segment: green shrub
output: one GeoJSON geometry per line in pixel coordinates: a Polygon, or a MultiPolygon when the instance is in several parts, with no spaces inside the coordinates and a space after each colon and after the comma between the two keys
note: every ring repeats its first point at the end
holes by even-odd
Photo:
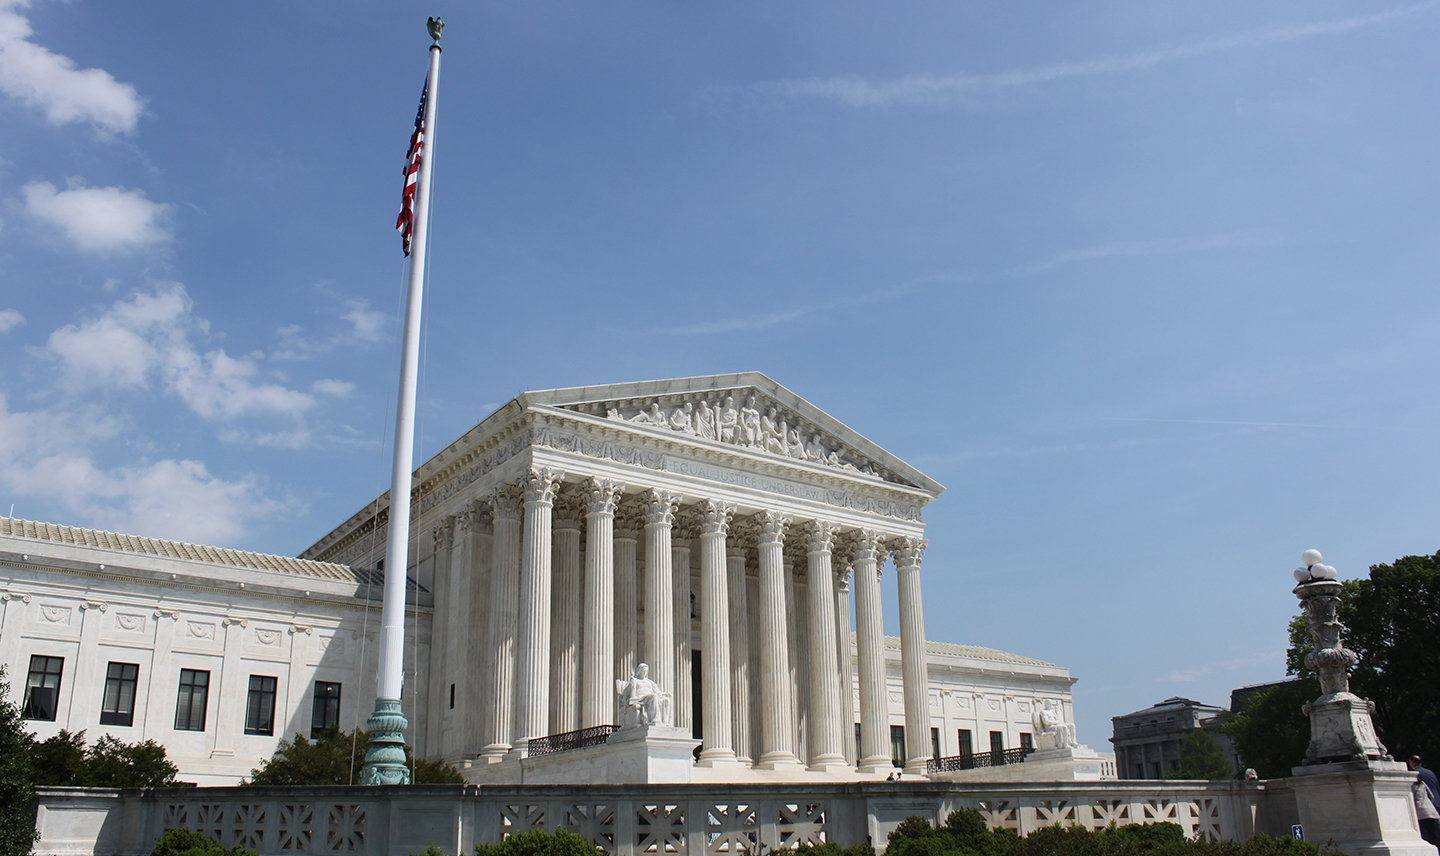
{"type": "Polygon", "coordinates": [[[256,852],[237,846],[227,849],[198,832],[183,828],[172,827],[166,829],[152,850],[151,856],[257,856],[256,852]]]}
{"type": "Polygon", "coordinates": [[[84,731],[73,733],[63,730],[44,741],[33,742],[30,750],[37,785],[79,787],[162,787],[176,784],[177,767],[168,760],[164,747],[152,740],[128,745],[106,734],[87,749],[84,731]]]}
{"type": "Polygon", "coordinates": [[[23,726],[19,707],[9,701],[9,688],[4,665],[0,665],[0,856],[27,856],[35,839],[35,815],[32,807],[34,776],[31,752],[33,740],[23,726]]]}
{"type": "Polygon", "coordinates": [[[597,846],[570,830],[558,829],[553,832],[536,828],[512,835],[497,844],[476,844],[475,849],[476,856],[595,856],[602,851],[597,846]]]}
{"type": "MultiPolygon", "coordinates": [[[[360,728],[351,733],[332,728],[324,731],[312,741],[297,733],[293,741],[281,740],[273,756],[251,771],[249,784],[273,786],[323,785],[346,785],[358,782],[368,744],[368,732],[360,728]]],[[[413,762],[413,784],[463,783],[464,779],[454,767],[439,760],[422,759],[413,762]]],[[[408,744],[405,748],[407,765],[412,764],[411,750],[408,744]]]]}

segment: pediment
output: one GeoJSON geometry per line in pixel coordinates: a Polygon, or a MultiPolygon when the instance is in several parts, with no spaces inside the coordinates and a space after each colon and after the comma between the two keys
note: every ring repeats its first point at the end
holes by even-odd
{"type": "Polygon", "coordinates": [[[544,405],[600,417],[646,432],[654,431],[682,435],[704,443],[716,443],[750,452],[865,475],[938,494],[943,487],[817,407],[762,374],[744,373],[528,392],[519,397],[523,404],[544,405]]]}

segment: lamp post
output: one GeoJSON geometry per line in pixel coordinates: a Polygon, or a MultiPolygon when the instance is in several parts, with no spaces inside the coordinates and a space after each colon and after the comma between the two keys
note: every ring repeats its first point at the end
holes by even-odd
{"type": "Polygon", "coordinates": [[[1373,726],[1374,703],[1349,692],[1348,671],[1357,661],[1356,654],[1342,645],[1341,633],[1344,628],[1337,616],[1342,586],[1333,567],[1323,564],[1321,552],[1311,549],[1303,553],[1304,566],[1293,573],[1298,584],[1293,591],[1307,614],[1314,650],[1305,657],[1306,666],[1315,671],[1321,684],[1322,695],[1303,707],[1311,722],[1312,737],[1303,764],[1307,766],[1336,762],[1393,760],[1378,739],[1373,726]]]}

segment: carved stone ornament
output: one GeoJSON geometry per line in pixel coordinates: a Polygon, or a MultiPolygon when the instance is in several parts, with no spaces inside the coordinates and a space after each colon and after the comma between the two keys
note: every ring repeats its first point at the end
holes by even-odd
{"type": "Polygon", "coordinates": [[[875,530],[863,529],[847,533],[847,538],[853,563],[858,564],[865,561],[874,561],[878,574],[883,561],[883,540],[881,534],[875,530]]]}
{"type": "Polygon", "coordinates": [[[1040,750],[1055,750],[1078,747],[1074,725],[1064,721],[1063,713],[1054,700],[1045,700],[1033,711],[1031,719],[1036,748],[1040,750]]]}
{"type": "Polygon", "coordinates": [[[641,495],[645,510],[647,526],[652,525],[672,525],[681,499],[681,494],[670,491],[658,489],[649,489],[641,495]]]}
{"type": "Polygon", "coordinates": [[[492,506],[494,517],[497,521],[502,520],[521,521],[523,511],[522,504],[524,495],[519,483],[509,482],[496,487],[488,497],[492,506]]]}
{"type": "Polygon", "coordinates": [[[825,521],[813,520],[806,524],[804,529],[807,545],[807,552],[812,553],[824,553],[831,552],[833,543],[838,529],[836,525],[825,521]]]}
{"type": "Polygon", "coordinates": [[[925,539],[911,537],[895,538],[887,545],[894,558],[896,568],[918,568],[921,563],[923,553],[928,543],[925,539]]]}
{"type": "Polygon", "coordinates": [[[525,502],[547,505],[553,504],[555,497],[565,473],[546,467],[532,467],[523,476],[525,502]]]}
{"type": "Polygon", "coordinates": [[[215,631],[215,625],[211,623],[204,623],[191,621],[187,623],[187,634],[193,638],[206,639],[214,639],[215,631]]]}
{"type": "Polygon", "coordinates": [[[701,518],[695,507],[685,507],[676,513],[672,531],[672,542],[678,546],[684,546],[688,547],[690,542],[699,537],[701,525],[701,518]]]}
{"type": "Polygon", "coordinates": [[[40,608],[40,614],[43,621],[54,624],[67,625],[70,623],[70,619],[72,612],[72,608],[65,606],[51,606],[42,604],[40,608]]]}
{"type": "Polygon", "coordinates": [[[1356,654],[1343,646],[1341,635],[1344,627],[1338,619],[1339,596],[1343,589],[1342,583],[1330,579],[1299,584],[1293,591],[1306,611],[1314,650],[1306,656],[1306,665],[1317,672],[1323,695],[1303,707],[1311,722],[1312,738],[1306,752],[1304,765],[1350,761],[1391,760],[1388,750],[1378,739],[1373,726],[1374,702],[1349,693],[1348,671],[1357,661],[1356,654]]]}
{"type": "Polygon", "coordinates": [[[136,632],[143,630],[145,623],[145,616],[138,614],[131,614],[121,613],[116,615],[116,623],[118,628],[123,631],[136,632]]]}
{"type": "Polygon", "coordinates": [[[697,509],[701,520],[702,534],[715,534],[726,535],[736,510],[736,506],[710,499],[705,499],[698,504],[697,509]]]}
{"type": "Polygon", "coordinates": [[[738,400],[733,393],[715,399],[663,404],[657,399],[615,401],[602,405],[607,418],[726,444],[790,459],[881,477],[886,475],[872,463],[823,434],[821,428],[776,405],[759,403],[755,395],[744,395],[738,400]]]}
{"type": "Polygon", "coordinates": [[[612,480],[590,478],[582,482],[581,488],[586,498],[587,513],[592,515],[601,514],[614,514],[618,502],[623,495],[625,488],[624,484],[612,480]]]}
{"type": "Polygon", "coordinates": [[[444,550],[453,548],[457,515],[451,515],[445,517],[432,531],[434,553],[439,553],[444,550]]]}
{"type": "Polygon", "coordinates": [[[774,511],[765,510],[758,513],[753,517],[758,543],[763,544],[783,544],[785,533],[791,521],[791,517],[774,511]]]}
{"type": "Polygon", "coordinates": [[[559,494],[555,502],[553,516],[554,529],[579,531],[582,527],[586,503],[585,497],[579,491],[567,491],[559,494]]]}
{"type": "Polygon", "coordinates": [[[22,603],[28,604],[32,601],[32,596],[26,593],[22,593],[13,591],[6,591],[0,594],[0,602],[5,602],[14,599],[22,600],[22,603]]]}
{"type": "Polygon", "coordinates": [[[618,539],[638,540],[644,525],[645,513],[640,499],[635,496],[629,496],[618,504],[615,513],[614,530],[614,537],[618,539]]]}
{"type": "Polygon", "coordinates": [[[623,728],[642,726],[668,726],[671,721],[672,698],[670,693],[665,691],[654,681],[649,678],[649,666],[642,662],[629,680],[616,680],[616,689],[618,694],[623,728]]]}

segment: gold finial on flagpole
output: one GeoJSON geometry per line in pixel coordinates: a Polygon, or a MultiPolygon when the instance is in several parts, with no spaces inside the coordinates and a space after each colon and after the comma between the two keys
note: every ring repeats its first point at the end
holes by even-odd
{"type": "Polygon", "coordinates": [[[444,27],[444,23],[439,17],[429,17],[427,23],[427,28],[429,33],[434,41],[434,45],[438,47],[440,40],[442,31],[444,27]]]}

